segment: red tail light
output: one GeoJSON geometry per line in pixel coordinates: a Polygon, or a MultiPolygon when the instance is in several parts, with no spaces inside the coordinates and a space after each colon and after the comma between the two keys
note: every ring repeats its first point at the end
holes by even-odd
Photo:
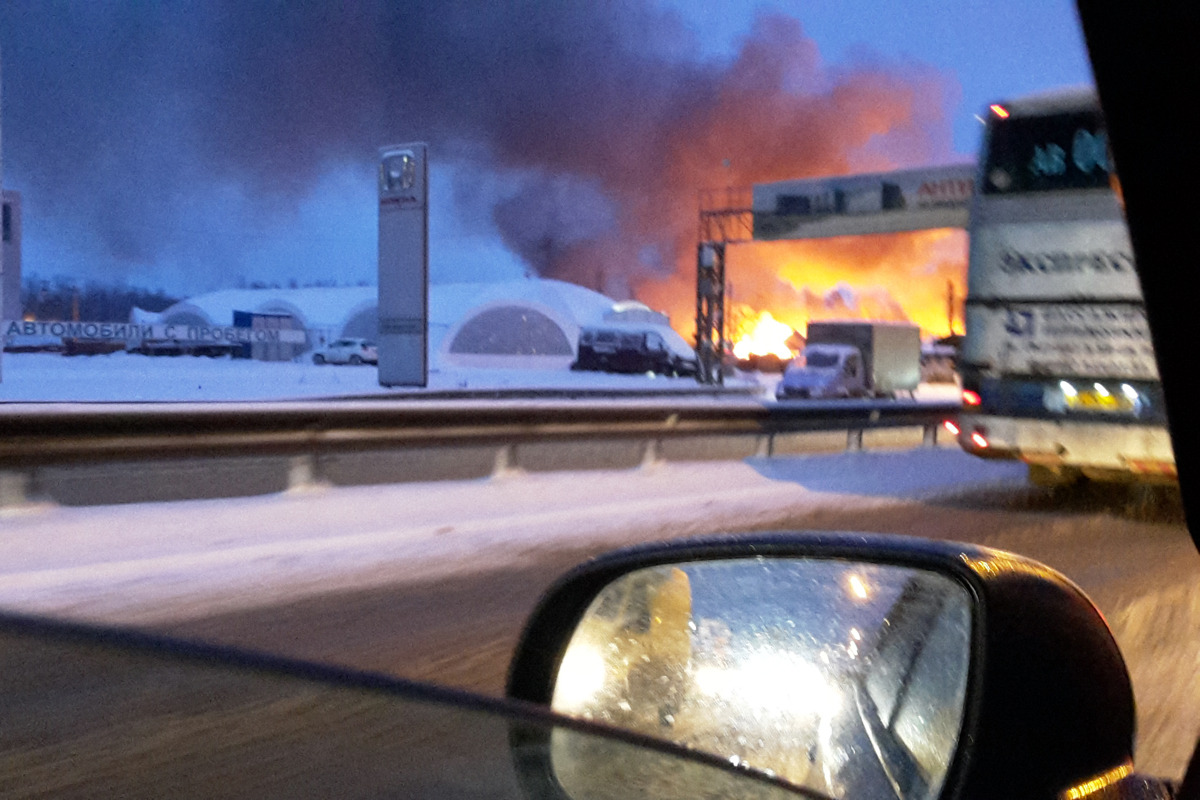
{"type": "Polygon", "coordinates": [[[960,429],[954,422],[950,420],[943,421],[943,427],[950,433],[955,436],[956,436],[960,433],[960,429]]]}
{"type": "Polygon", "coordinates": [[[971,435],[971,440],[979,449],[984,449],[990,446],[987,440],[982,434],[977,431],[971,435]]]}
{"type": "Polygon", "coordinates": [[[981,403],[981,396],[976,392],[972,390],[962,390],[962,400],[965,406],[979,406],[981,403]]]}
{"type": "Polygon", "coordinates": [[[1004,106],[997,104],[990,105],[990,110],[998,117],[1002,119],[1007,119],[1010,115],[1009,111],[1004,106]]]}

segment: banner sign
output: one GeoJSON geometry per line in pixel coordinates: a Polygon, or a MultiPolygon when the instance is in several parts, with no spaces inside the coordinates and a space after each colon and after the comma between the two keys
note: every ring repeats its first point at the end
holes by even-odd
{"type": "Polygon", "coordinates": [[[227,326],[211,326],[184,324],[153,324],[104,322],[7,320],[2,323],[5,337],[16,336],[39,336],[83,340],[140,342],[145,341],[164,341],[237,344],[274,343],[306,343],[307,336],[305,330],[268,329],[227,326]]]}
{"type": "Polygon", "coordinates": [[[1014,303],[996,307],[967,305],[966,324],[971,333],[964,346],[963,359],[969,361],[990,361],[993,368],[1007,374],[1071,376],[1085,375],[1107,378],[1157,380],[1158,372],[1144,307],[1138,303],[1014,303]]]}
{"type": "Polygon", "coordinates": [[[789,181],[755,185],[753,191],[753,237],[757,240],[809,239],[951,227],[966,228],[976,169],[973,163],[883,173],[789,181]]]}
{"type": "Polygon", "coordinates": [[[968,297],[985,300],[1015,298],[1140,300],[1142,295],[1127,227],[1119,216],[1113,219],[1075,220],[1068,225],[1049,222],[980,225],[971,235],[968,297]]]}

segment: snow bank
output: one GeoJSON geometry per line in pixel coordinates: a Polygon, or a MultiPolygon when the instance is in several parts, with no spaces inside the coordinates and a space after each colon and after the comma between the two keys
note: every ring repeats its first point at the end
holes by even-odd
{"type": "Polygon", "coordinates": [[[606,547],[722,531],[777,528],[826,509],[886,507],[929,490],[915,487],[909,477],[919,470],[940,488],[1023,481],[1021,465],[977,460],[953,449],[900,453],[849,453],[813,458],[659,465],[642,470],[512,475],[490,480],[330,489],[233,500],[199,501],[79,509],[50,507],[0,518],[0,607],[100,621],[134,623],[180,619],[281,602],[318,593],[434,579],[521,564],[546,551],[606,547]],[[831,491],[830,476],[853,476],[853,493],[831,491]]]}
{"type": "MultiPolygon", "coordinates": [[[[431,372],[426,390],[379,387],[377,371],[373,366],[318,366],[308,362],[263,362],[222,357],[150,357],[120,352],[106,355],[68,357],[51,353],[5,353],[3,363],[0,402],[174,402],[179,401],[224,402],[244,400],[284,400],[354,396],[402,396],[433,392],[520,389],[647,391],[696,389],[693,378],[578,372],[562,369],[525,369],[446,368],[431,372]]],[[[754,389],[762,399],[772,399],[779,376],[747,373],[726,382],[728,386],[754,389]]],[[[919,386],[916,399],[935,401],[957,400],[959,390],[952,384],[932,384],[919,386]]]]}
{"type": "MultiPolygon", "coordinates": [[[[245,400],[279,400],[369,395],[392,396],[421,393],[420,389],[386,388],[379,386],[377,370],[371,366],[318,366],[308,362],[263,362],[222,357],[150,357],[120,352],[107,355],[69,357],[46,353],[5,353],[3,361],[3,380],[0,384],[0,402],[228,401],[245,400]]],[[[696,388],[693,379],[531,369],[462,369],[431,371],[427,391],[511,389],[614,389],[624,391],[670,387],[685,389],[696,388]]]]}

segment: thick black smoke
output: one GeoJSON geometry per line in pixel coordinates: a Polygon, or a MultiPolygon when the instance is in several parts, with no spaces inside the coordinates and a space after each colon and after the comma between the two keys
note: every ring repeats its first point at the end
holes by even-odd
{"type": "Polygon", "coordinates": [[[331,168],[353,166],[369,181],[377,147],[394,141],[429,140],[438,159],[475,165],[490,177],[478,186],[504,239],[535,271],[594,285],[601,274],[623,273],[628,284],[676,270],[695,210],[695,190],[731,178],[740,182],[805,175],[847,167],[849,152],[889,135],[916,160],[939,148],[926,134],[940,122],[942,101],[937,79],[894,76],[875,70],[828,74],[795,20],[763,17],[735,63],[710,63],[694,57],[695,40],[677,15],[634,0],[530,2],[246,2],[52,2],[17,0],[0,5],[6,183],[25,191],[27,207],[56,220],[75,247],[117,270],[151,268],[164,258],[210,270],[238,268],[238,238],[225,232],[274,223],[331,168]],[[180,253],[180,237],[208,242],[187,256],[180,253]],[[255,201],[221,208],[226,193],[255,201]],[[734,165],[724,173],[713,170],[725,159],[734,165]]]}

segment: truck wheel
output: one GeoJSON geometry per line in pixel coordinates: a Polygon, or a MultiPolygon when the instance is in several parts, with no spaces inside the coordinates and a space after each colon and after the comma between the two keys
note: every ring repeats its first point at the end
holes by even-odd
{"type": "Polygon", "coordinates": [[[319,353],[313,355],[312,360],[315,365],[325,365],[326,361],[323,355],[319,353]]]}

